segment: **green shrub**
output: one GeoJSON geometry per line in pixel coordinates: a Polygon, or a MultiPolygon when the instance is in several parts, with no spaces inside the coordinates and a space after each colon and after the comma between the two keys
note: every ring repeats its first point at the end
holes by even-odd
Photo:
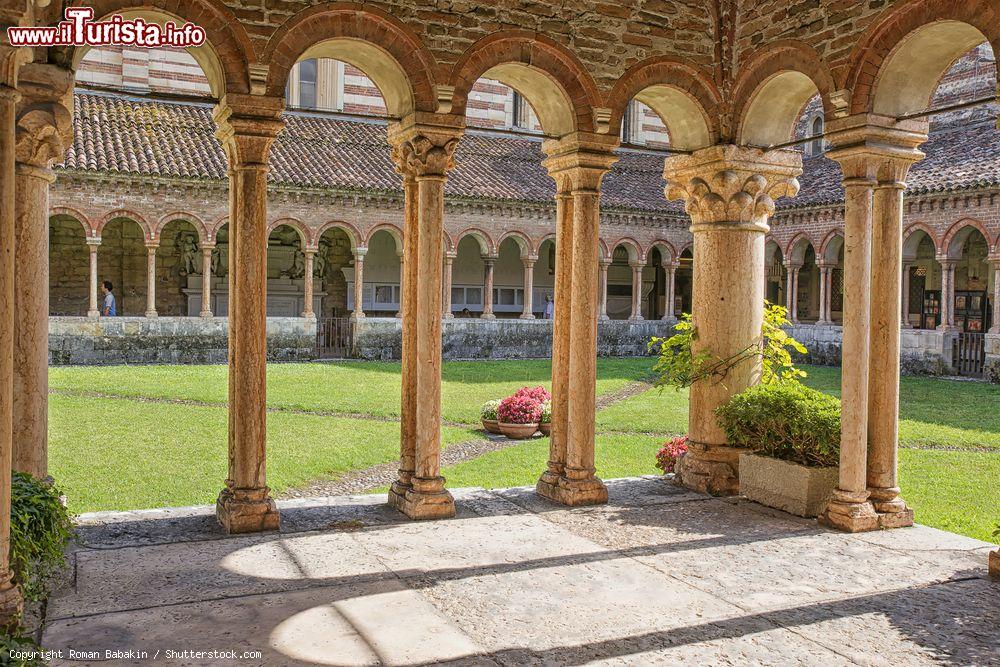
{"type": "Polygon", "coordinates": [[[26,634],[23,629],[17,629],[0,632],[0,665],[4,666],[31,667],[44,667],[48,664],[43,658],[43,650],[32,637],[26,634]]]}
{"type": "Polygon", "coordinates": [[[52,484],[38,480],[27,474],[14,472],[12,476],[10,563],[15,579],[26,601],[39,601],[48,594],[51,580],[66,564],[65,549],[73,534],[72,517],[60,501],[60,492],[52,484]]]}
{"type": "Polygon", "coordinates": [[[731,398],[728,402],[716,409],[716,415],[732,446],[749,449],[758,454],[810,466],[836,466],[839,462],[841,411],[839,400],[795,382],[786,382],[752,387],[731,398]]]}

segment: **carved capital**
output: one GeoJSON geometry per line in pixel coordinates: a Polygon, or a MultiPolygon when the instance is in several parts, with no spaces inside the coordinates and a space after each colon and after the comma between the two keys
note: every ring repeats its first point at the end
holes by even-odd
{"type": "Polygon", "coordinates": [[[767,218],[773,214],[777,197],[794,197],[800,188],[796,177],[802,172],[801,156],[797,151],[783,150],[769,150],[731,145],[717,145],[697,151],[691,154],[671,157],[666,160],[664,172],[666,197],[671,200],[685,200],[685,209],[693,223],[693,229],[700,225],[724,225],[756,228],[767,231],[767,218]]]}
{"type": "Polygon", "coordinates": [[[72,119],[72,98],[73,76],[71,71],[53,65],[38,63],[29,63],[22,66],[19,73],[18,90],[20,97],[16,112],[16,158],[19,163],[40,169],[47,169],[55,162],[62,160],[66,150],[72,143],[73,132],[72,119]]]}
{"type": "Polygon", "coordinates": [[[827,125],[827,137],[832,146],[826,155],[840,164],[846,185],[877,184],[881,187],[905,188],[905,179],[911,165],[925,156],[918,148],[927,138],[928,125],[926,121],[912,120],[898,121],[894,118],[872,114],[858,114],[853,116],[832,119],[827,125]]]}
{"type": "Polygon", "coordinates": [[[454,153],[464,130],[464,119],[444,114],[433,114],[417,112],[390,127],[388,139],[392,149],[392,158],[398,172],[406,178],[444,178],[454,166],[454,153]]]}
{"type": "Polygon", "coordinates": [[[262,169],[266,168],[271,147],[284,125],[281,115],[284,108],[284,99],[278,98],[227,94],[217,105],[214,115],[218,128],[216,134],[229,159],[230,166],[234,168],[258,167],[262,169]]]}
{"type": "Polygon", "coordinates": [[[556,139],[544,140],[542,147],[547,156],[542,163],[556,183],[558,196],[573,191],[599,191],[602,178],[619,158],[613,151],[620,143],[617,137],[606,135],[578,132],[556,139]]]}

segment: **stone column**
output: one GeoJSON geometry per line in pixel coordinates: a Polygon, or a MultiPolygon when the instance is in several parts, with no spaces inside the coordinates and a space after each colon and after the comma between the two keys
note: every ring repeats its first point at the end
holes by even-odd
{"type": "Polygon", "coordinates": [[[496,257],[488,256],[483,258],[485,270],[484,287],[484,305],[481,319],[495,319],[495,315],[493,309],[493,295],[494,273],[494,268],[496,257]]]}
{"type": "Polygon", "coordinates": [[[31,63],[21,67],[19,86],[21,99],[16,108],[15,229],[14,259],[13,370],[13,469],[40,478],[47,477],[49,262],[49,187],[55,178],[50,168],[55,161],[61,159],[72,140],[71,107],[72,72],[51,65],[31,63]]]}
{"type": "Polygon", "coordinates": [[[354,251],[354,308],[352,314],[351,319],[357,321],[365,318],[365,314],[363,308],[363,299],[364,295],[363,288],[364,261],[367,251],[367,247],[363,246],[357,246],[354,251]]]}
{"type": "Polygon", "coordinates": [[[683,199],[691,219],[695,258],[692,318],[698,334],[692,353],[708,352],[716,360],[735,359],[724,375],[698,379],[690,389],[689,448],[677,471],[678,482],[687,487],[718,496],[738,493],[738,450],[730,447],[713,411],[735,394],[760,381],[761,358],[759,354],[764,302],[764,249],[769,217],[774,211],[774,198],[796,195],[798,188],[797,175],[801,173],[801,154],[791,150],[767,150],[719,144],[684,156],[667,158],[664,175],[668,184],[666,194],[669,199],[683,199]]]}
{"type": "Polygon", "coordinates": [[[943,331],[953,331],[956,329],[954,317],[954,300],[955,269],[957,261],[946,256],[940,257],[939,255],[938,260],[942,268],[941,313],[941,323],[936,329],[943,331]]]}
{"type": "Polygon", "coordinates": [[[572,237],[573,213],[572,182],[567,174],[549,169],[549,173],[556,182],[556,213],[555,266],[553,306],[552,378],[550,450],[547,466],[536,485],[536,492],[553,500],[559,497],[558,484],[565,471],[569,410],[569,370],[568,357],[571,298],[569,294],[572,264],[572,237]]]}
{"type": "MultiPolygon", "coordinates": [[[[400,292],[402,292],[402,277],[405,271],[405,251],[401,248],[396,250],[396,252],[399,263],[400,279],[400,292]]],[[[402,308],[399,306],[395,315],[395,319],[402,319],[402,308]]]]}
{"type": "Polygon", "coordinates": [[[901,301],[901,328],[912,328],[909,318],[910,273],[913,263],[904,261],[902,264],[902,278],[901,301]]]}
{"type": "Polygon", "coordinates": [[[1000,334],[1000,258],[989,261],[994,273],[994,287],[993,300],[992,325],[988,332],[992,334],[1000,334]]]}
{"type": "Polygon", "coordinates": [[[401,390],[400,463],[397,480],[390,486],[389,501],[393,506],[404,507],[407,492],[412,492],[412,479],[415,467],[417,394],[416,371],[417,360],[416,347],[416,321],[415,310],[417,301],[416,288],[419,275],[417,263],[417,249],[420,233],[417,215],[418,195],[414,169],[406,162],[405,153],[400,146],[393,145],[393,159],[403,178],[404,202],[404,219],[403,240],[404,256],[401,268],[401,305],[400,312],[402,320],[401,353],[401,390]]]}
{"type": "Polygon", "coordinates": [[[613,151],[618,142],[614,137],[576,133],[558,140],[547,140],[542,147],[548,156],[544,162],[550,174],[556,174],[558,193],[569,189],[572,200],[572,222],[558,221],[564,235],[561,240],[557,229],[557,247],[560,251],[556,269],[568,262],[571,266],[562,283],[557,283],[557,306],[569,293],[568,333],[560,346],[560,373],[568,363],[566,387],[565,463],[562,474],[554,486],[544,483],[551,467],[536,487],[539,493],[565,505],[586,505],[607,502],[607,489],[596,475],[594,452],[595,440],[597,325],[599,313],[599,204],[601,179],[617,159],[613,151]],[[572,238],[570,253],[562,254],[567,230],[572,238]]]}
{"type": "Polygon", "coordinates": [[[99,306],[98,287],[98,249],[101,243],[100,238],[88,237],[86,241],[89,253],[89,303],[87,316],[90,318],[98,318],[100,314],[99,306]]]}
{"type": "Polygon", "coordinates": [[[599,278],[600,301],[599,308],[599,320],[608,320],[607,307],[608,271],[611,261],[603,258],[599,259],[599,269],[600,273],[599,278]]]}
{"type": "Polygon", "coordinates": [[[786,291],[786,297],[788,313],[788,318],[792,324],[798,324],[797,308],[799,285],[799,273],[803,264],[789,262],[785,264],[787,277],[786,282],[787,286],[786,291]]]}
{"type": "Polygon", "coordinates": [[[632,270],[632,288],[631,311],[629,321],[640,321],[644,319],[641,313],[642,270],[643,265],[637,261],[629,263],[632,270]]]}
{"type": "Polygon", "coordinates": [[[794,305],[794,275],[792,270],[792,266],[789,262],[785,262],[786,272],[785,290],[787,318],[791,321],[794,305]]]}
{"type": "Polygon", "coordinates": [[[22,595],[13,580],[9,564],[11,497],[13,374],[15,298],[15,172],[15,106],[19,98],[11,72],[16,72],[15,51],[0,44],[0,315],[4,319],[0,330],[0,624],[9,625],[20,619],[22,607],[22,595]]]}
{"type": "Polygon", "coordinates": [[[665,313],[662,320],[672,320],[676,319],[674,308],[676,270],[680,262],[670,261],[663,262],[663,268],[665,272],[666,284],[665,313]]]}
{"type": "Polygon", "coordinates": [[[154,318],[158,316],[155,305],[156,267],[156,251],[158,247],[158,243],[146,243],[147,252],[147,291],[146,308],[144,316],[148,318],[154,318]]]}
{"type": "Polygon", "coordinates": [[[303,276],[304,282],[304,306],[301,316],[304,318],[315,319],[316,316],[313,309],[314,293],[314,285],[313,274],[314,258],[316,250],[307,248],[304,252],[304,272],[303,276]]]}
{"type": "Polygon", "coordinates": [[[519,319],[535,319],[533,312],[533,269],[538,257],[532,256],[522,259],[524,270],[523,286],[524,302],[523,311],[519,319]]]}
{"type": "Polygon", "coordinates": [[[212,254],[215,245],[203,244],[201,249],[202,251],[202,302],[199,316],[203,318],[209,318],[213,317],[211,305],[212,254]]]}
{"type": "Polygon", "coordinates": [[[830,324],[827,306],[828,295],[827,288],[827,274],[829,270],[825,263],[817,262],[817,266],[819,271],[819,317],[816,324],[821,325],[830,324]]]}
{"type": "Polygon", "coordinates": [[[876,161],[877,181],[872,200],[873,214],[870,344],[870,365],[868,387],[868,449],[866,474],[868,491],[881,528],[912,526],[914,515],[901,497],[897,479],[900,360],[900,332],[897,326],[901,310],[902,295],[903,197],[906,186],[904,180],[911,164],[922,156],[913,146],[911,156],[886,156],[876,161]]]}
{"type": "Polygon", "coordinates": [[[454,316],[452,312],[452,284],[453,264],[454,260],[457,256],[457,252],[446,252],[444,260],[443,287],[442,291],[443,305],[443,317],[451,320],[454,316]]]}
{"type": "Polygon", "coordinates": [[[899,368],[899,331],[901,260],[902,173],[895,159],[920,157],[915,147],[926,138],[926,123],[886,121],[882,127],[870,123],[884,120],[871,116],[855,116],[831,121],[828,125],[834,147],[827,155],[840,163],[844,178],[845,215],[842,357],[842,419],[839,482],[827,507],[819,518],[821,523],[841,530],[856,532],[876,529],[881,525],[869,491],[870,465],[874,476],[885,481],[889,447],[894,468],[899,368]]]}
{"type": "MultiPolygon", "coordinates": [[[[407,355],[416,357],[415,363],[407,358],[402,364],[413,363],[413,379],[408,378],[416,396],[413,442],[413,471],[407,484],[401,477],[393,486],[388,502],[411,518],[428,519],[455,516],[454,500],[444,486],[445,480],[440,474],[441,418],[441,350],[444,189],[448,172],[453,166],[453,154],[464,127],[464,119],[436,114],[415,113],[391,127],[389,136],[400,171],[413,177],[415,181],[416,209],[406,216],[407,226],[416,230],[416,253],[408,256],[403,265],[413,267],[407,278],[407,292],[416,298],[407,307],[406,317],[414,321],[414,349],[406,348],[407,355]]],[[[404,246],[413,245],[414,235],[408,234],[404,246]]]]}
{"type": "Polygon", "coordinates": [[[280,117],[285,101],[280,98],[227,94],[220,102],[215,113],[219,138],[227,154],[230,167],[230,289],[229,330],[230,364],[229,402],[230,418],[229,445],[229,475],[217,501],[217,516],[224,529],[231,534],[278,529],[279,516],[266,484],[266,345],[267,181],[269,151],[284,124],[280,117]]]}

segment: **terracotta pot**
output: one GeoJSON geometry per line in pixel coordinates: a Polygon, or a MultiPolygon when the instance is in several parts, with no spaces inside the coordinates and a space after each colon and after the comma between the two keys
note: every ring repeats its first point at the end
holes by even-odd
{"type": "Polygon", "coordinates": [[[537,423],[525,424],[512,424],[500,422],[499,427],[500,431],[507,437],[513,439],[527,439],[534,435],[538,430],[539,426],[537,423]]]}
{"type": "Polygon", "coordinates": [[[539,430],[543,436],[548,436],[551,432],[551,422],[547,423],[539,423],[539,430]]]}
{"type": "Polygon", "coordinates": [[[501,433],[497,420],[490,420],[482,419],[481,421],[484,429],[489,433],[497,434],[501,433]]]}

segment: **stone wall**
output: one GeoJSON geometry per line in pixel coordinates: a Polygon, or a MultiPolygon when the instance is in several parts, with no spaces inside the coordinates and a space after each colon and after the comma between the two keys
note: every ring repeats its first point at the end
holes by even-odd
{"type": "Polygon", "coordinates": [[[1000,384],[1000,334],[991,334],[987,333],[985,337],[985,360],[984,377],[990,382],[996,384],[1000,384]]]}
{"type": "MultiPolygon", "coordinates": [[[[77,365],[166,363],[170,364],[227,363],[228,345],[228,320],[224,318],[205,318],[169,317],[147,318],[120,317],[93,319],[82,317],[49,317],[49,361],[51,365],[77,365]]],[[[313,359],[315,351],[316,321],[300,318],[267,318],[268,360],[273,361],[297,361],[313,359]]]]}
{"type": "MultiPolygon", "coordinates": [[[[445,359],[494,359],[545,358],[551,356],[552,320],[486,320],[457,318],[442,321],[442,351],[445,359]]],[[[643,356],[647,354],[647,345],[651,337],[668,335],[673,331],[670,323],[657,320],[638,322],[608,320],[600,323],[598,329],[598,355],[610,357],[643,356]]],[[[352,356],[370,360],[382,360],[399,359],[401,354],[401,320],[394,318],[368,318],[355,325],[352,356]]]]}
{"type": "MultiPolygon", "coordinates": [[[[900,342],[901,372],[906,375],[948,375],[953,373],[952,362],[952,346],[953,334],[933,330],[911,329],[902,329],[900,342]]],[[[842,326],[798,325],[789,328],[789,333],[806,347],[810,352],[800,360],[819,365],[839,366],[841,362],[841,342],[842,326]]],[[[1000,356],[1000,345],[996,352],[1000,356]]]]}

